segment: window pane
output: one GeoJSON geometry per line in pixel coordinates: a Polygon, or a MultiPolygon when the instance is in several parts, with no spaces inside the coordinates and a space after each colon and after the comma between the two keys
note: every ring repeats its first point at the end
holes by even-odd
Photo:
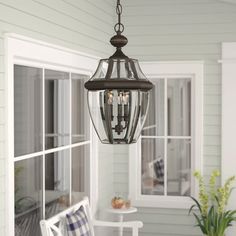
{"type": "Polygon", "coordinates": [[[45,141],[45,148],[48,149],[57,147],[69,144],[69,84],[69,73],[61,72],[50,70],[45,70],[45,136],[46,134],[45,141]]]}
{"type": "Polygon", "coordinates": [[[39,222],[42,217],[42,176],[41,174],[42,170],[42,166],[41,157],[37,157],[26,160],[19,161],[15,163],[15,168],[14,172],[15,178],[15,235],[33,236],[31,235],[39,236],[41,235],[40,231],[39,222]]]}
{"type": "Polygon", "coordinates": [[[168,135],[181,136],[190,136],[191,134],[191,80],[189,79],[168,79],[168,96],[167,100],[168,108],[168,121],[167,119],[168,125],[168,135]]]}
{"type": "Polygon", "coordinates": [[[167,179],[168,179],[167,188],[168,195],[181,196],[190,196],[191,176],[191,141],[189,140],[177,139],[170,139],[168,140],[167,151],[167,170],[168,168],[167,174],[168,172],[167,179]]]}
{"type": "Polygon", "coordinates": [[[69,150],[64,150],[55,153],[51,153],[46,155],[45,162],[45,193],[46,209],[45,208],[46,219],[62,211],[69,206],[69,178],[70,174],[69,161],[69,150]]]}
{"type": "Polygon", "coordinates": [[[142,187],[142,194],[149,195],[163,195],[164,193],[164,140],[162,139],[149,139],[143,138],[142,141],[142,147],[141,145],[142,153],[142,187]]]}
{"type": "Polygon", "coordinates": [[[82,199],[85,195],[89,196],[89,149],[90,145],[86,145],[82,146],[76,147],[72,149],[72,203],[75,203],[82,199]]]}
{"type": "Polygon", "coordinates": [[[14,65],[14,145],[14,152],[16,156],[37,152],[42,150],[42,98],[42,69],[17,65],[14,65]]]}
{"type": "Polygon", "coordinates": [[[87,79],[85,76],[77,74],[72,74],[72,89],[71,87],[72,93],[72,143],[82,142],[89,139],[89,119],[87,105],[85,101],[86,99],[86,95],[85,91],[84,86],[85,79],[87,79]]]}
{"type": "Polygon", "coordinates": [[[142,135],[150,136],[154,136],[158,135],[159,136],[163,136],[164,134],[164,80],[162,79],[152,81],[153,85],[154,83],[154,88],[151,90],[150,95],[150,99],[149,108],[145,123],[142,131],[142,135]]]}

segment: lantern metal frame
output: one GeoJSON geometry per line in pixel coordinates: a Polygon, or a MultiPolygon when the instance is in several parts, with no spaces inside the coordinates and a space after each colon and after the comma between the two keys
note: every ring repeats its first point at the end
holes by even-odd
{"type": "MultiPolygon", "coordinates": [[[[122,34],[124,30],[124,26],[121,22],[122,7],[119,0],[117,0],[116,12],[118,16],[118,22],[114,27],[116,34],[110,40],[110,42],[116,49],[115,53],[107,59],[101,59],[96,71],[89,81],[85,82],[85,87],[88,91],[88,95],[89,97],[89,92],[104,91],[103,96],[109,99],[108,95],[114,94],[110,91],[118,91],[117,96],[127,96],[131,101],[131,93],[134,97],[134,91],[137,91],[139,98],[139,103],[142,96],[140,94],[148,93],[153,88],[153,84],[145,77],[138,63],[138,60],[130,58],[123,53],[122,48],[128,43],[128,39],[122,34]],[[100,68],[103,63],[107,63],[107,72],[102,77],[99,73],[100,68]],[[121,66],[127,72],[128,76],[121,75],[121,66]],[[115,77],[113,76],[114,66],[117,73],[115,77]]],[[[135,111],[135,119],[132,119],[134,124],[132,125],[133,129],[129,130],[129,134],[124,135],[123,138],[114,138],[111,132],[115,131],[119,136],[123,131],[124,129],[130,127],[130,119],[132,106],[124,103],[122,109],[122,104],[116,104],[117,108],[117,123],[114,127],[110,125],[113,120],[113,107],[110,107],[108,112],[108,106],[111,105],[104,101],[104,110],[101,106],[101,119],[103,119],[103,123],[107,138],[105,142],[100,136],[99,131],[94,122],[95,117],[92,117],[91,107],[89,107],[90,114],[95,128],[102,143],[121,144],[125,143],[127,144],[132,143],[137,141],[137,138],[140,135],[141,131],[137,134],[135,130],[141,115],[140,111],[135,111]],[[128,139],[127,135],[131,135],[128,139]],[[136,134],[136,138],[133,138],[136,134]]],[[[146,103],[145,112],[146,114],[148,107],[148,101],[146,103]]],[[[145,118],[143,114],[144,121],[142,118],[142,125],[143,125],[145,118]]],[[[138,110],[142,109],[140,104],[138,110]]]]}

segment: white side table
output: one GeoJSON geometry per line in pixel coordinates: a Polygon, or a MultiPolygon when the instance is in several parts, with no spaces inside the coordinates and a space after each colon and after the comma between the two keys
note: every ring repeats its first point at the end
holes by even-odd
{"type": "MultiPolygon", "coordinates": [[[[118,209],[110,208],[106,209],[107,212],[112,213],[118,215],[118,218],[119,222],[123,222],[124,216],[126,214],[134,213],[137,212],[137,208],[133,207],[129,207],[131,208],[126,208],[118,209]]],[[[119,231],[119,236],[123,236],[123,228],[120,228],[119,231]]]]}

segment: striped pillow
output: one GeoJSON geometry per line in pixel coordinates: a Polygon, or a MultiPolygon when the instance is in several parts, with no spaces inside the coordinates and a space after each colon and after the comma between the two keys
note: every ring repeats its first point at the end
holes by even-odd
{"type": "Polygon", "coordinates": [[[157,160],[154,164],[154,169],[156,176],[157,180],[161,183],[165,182],[164,181],[164,163],[163,159],[161,159],[157,160]]]}
{"type": "Polygon", "coordinates": [[[69,214],[66,215],[66,227],[68,235],[69,236],[90,236],[92,235],[91,232],[89,225],[88,219],[86,215],[86,213],[83,206],[81,206],[76,212],[69,214]]]}

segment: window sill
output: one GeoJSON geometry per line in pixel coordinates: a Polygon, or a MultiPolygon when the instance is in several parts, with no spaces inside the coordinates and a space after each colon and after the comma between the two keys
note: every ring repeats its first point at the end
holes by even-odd
{"type": "Polygon", "coordinates": [[[136,207],[148,207],[161,208],[180,209],[188,209],[194,204],[193,200],[189,197],[173,196],[155,196],[143,195],[136,199],[133,199],[131,198],[132,205],[136,207]]]}

